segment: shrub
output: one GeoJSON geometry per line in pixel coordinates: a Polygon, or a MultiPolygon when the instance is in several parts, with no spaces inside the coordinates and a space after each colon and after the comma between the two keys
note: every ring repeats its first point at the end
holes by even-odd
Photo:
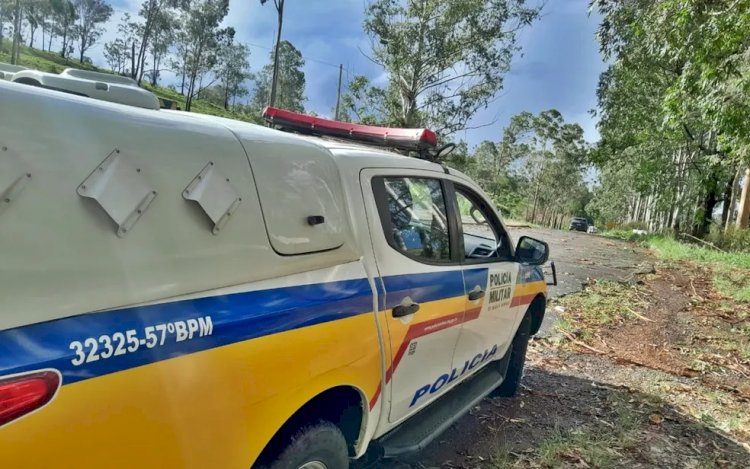
{"type": "Polygon", "coordinates": [[[733,227],[726,231],[723,230],[720,226],[712,225],[711,229],[706,239],[709,242],[726,251],[743,252],[750,253],[750,229],[746,229],[740,230],[733,227]]]}

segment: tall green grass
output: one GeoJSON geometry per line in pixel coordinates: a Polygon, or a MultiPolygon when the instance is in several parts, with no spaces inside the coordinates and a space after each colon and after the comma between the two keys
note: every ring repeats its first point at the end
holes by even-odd
{"type": "Polygon", "coordinates": [[[656,251],[660,257],[669,260],[688,260],[705,264],[718,264],[745,269],[750,269],[750,254],[733,252],[724,252],[706,247],[693,245],[680,242],[672,238],[657,236],[651,236],[645,239],[648,246],[656,251]]]}

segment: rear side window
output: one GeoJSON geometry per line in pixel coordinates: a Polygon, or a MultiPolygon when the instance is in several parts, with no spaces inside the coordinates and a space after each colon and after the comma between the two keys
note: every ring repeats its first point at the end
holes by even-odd
{"type": "Polygon", "coordinates": [[[392,247],[406,255],[417,260],[431,262],[451,262],[450,233],[446,209],[446,201],[442,182],[437,179],[412,177],[382,177],[375,179],[374,184],[381,219],[387,241],[392,247]]]}

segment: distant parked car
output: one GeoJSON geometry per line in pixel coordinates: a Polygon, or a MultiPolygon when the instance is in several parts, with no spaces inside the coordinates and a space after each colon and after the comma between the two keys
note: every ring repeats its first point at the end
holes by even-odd
{"type": "Polygon", "coordinates": [[[582,232],[587,232],[589,225],[587,218],[577,217],[573,217],[571,220],[569,230],[581,231],[582,232]]]}

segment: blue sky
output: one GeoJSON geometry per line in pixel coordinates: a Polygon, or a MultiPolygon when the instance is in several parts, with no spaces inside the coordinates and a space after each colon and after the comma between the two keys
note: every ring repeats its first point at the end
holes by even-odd
{"type": "MultiPolygon", "coordinates": [[[[472,147],[485,139],[498,140],[504,127],[512,116],[523,111],[539,112],[551,108],[557,108],[568,121],[578,122],[584,129],[586,137],[591,142],[598,140],[595,121],[587,112],[596,106],[595,92],[599,74],[604,68],[594,34],[598,23],[598,17],[588,15],[588,0],[548,0],[538,21],[520,34],[521,53],[516,57],[498,99],[476,115],[470,126],[479,128],[459,133],[456,138],[466,140],[472,147]]],[[[339,63],[344,65],[344,80],[363,73],[379,84],[387,80],[383,71],[365,57],[370,45],[362,29],[363,13],[368,0],[286,0],[284,24],[282,36],[300,49],[306,61],[307,108],[323,116],[330,116],[335,105],[339,63]]],[[[237,39],[250,45],[252,70],[257,70],[267,63],[275,35],[276,13],[271,1],[262,7],[259,0],[230,0],[230,13],[224,24],[236,28],[237,39]]],[[[116,31],[115,24],[123,12],[129,10],[134,16],[142,0],[117,0],[111,2],[116,13],[100,44],[91,50],[90,55],[96,63],[104,65],[101,43],[111,39],[116,31]]]]}

